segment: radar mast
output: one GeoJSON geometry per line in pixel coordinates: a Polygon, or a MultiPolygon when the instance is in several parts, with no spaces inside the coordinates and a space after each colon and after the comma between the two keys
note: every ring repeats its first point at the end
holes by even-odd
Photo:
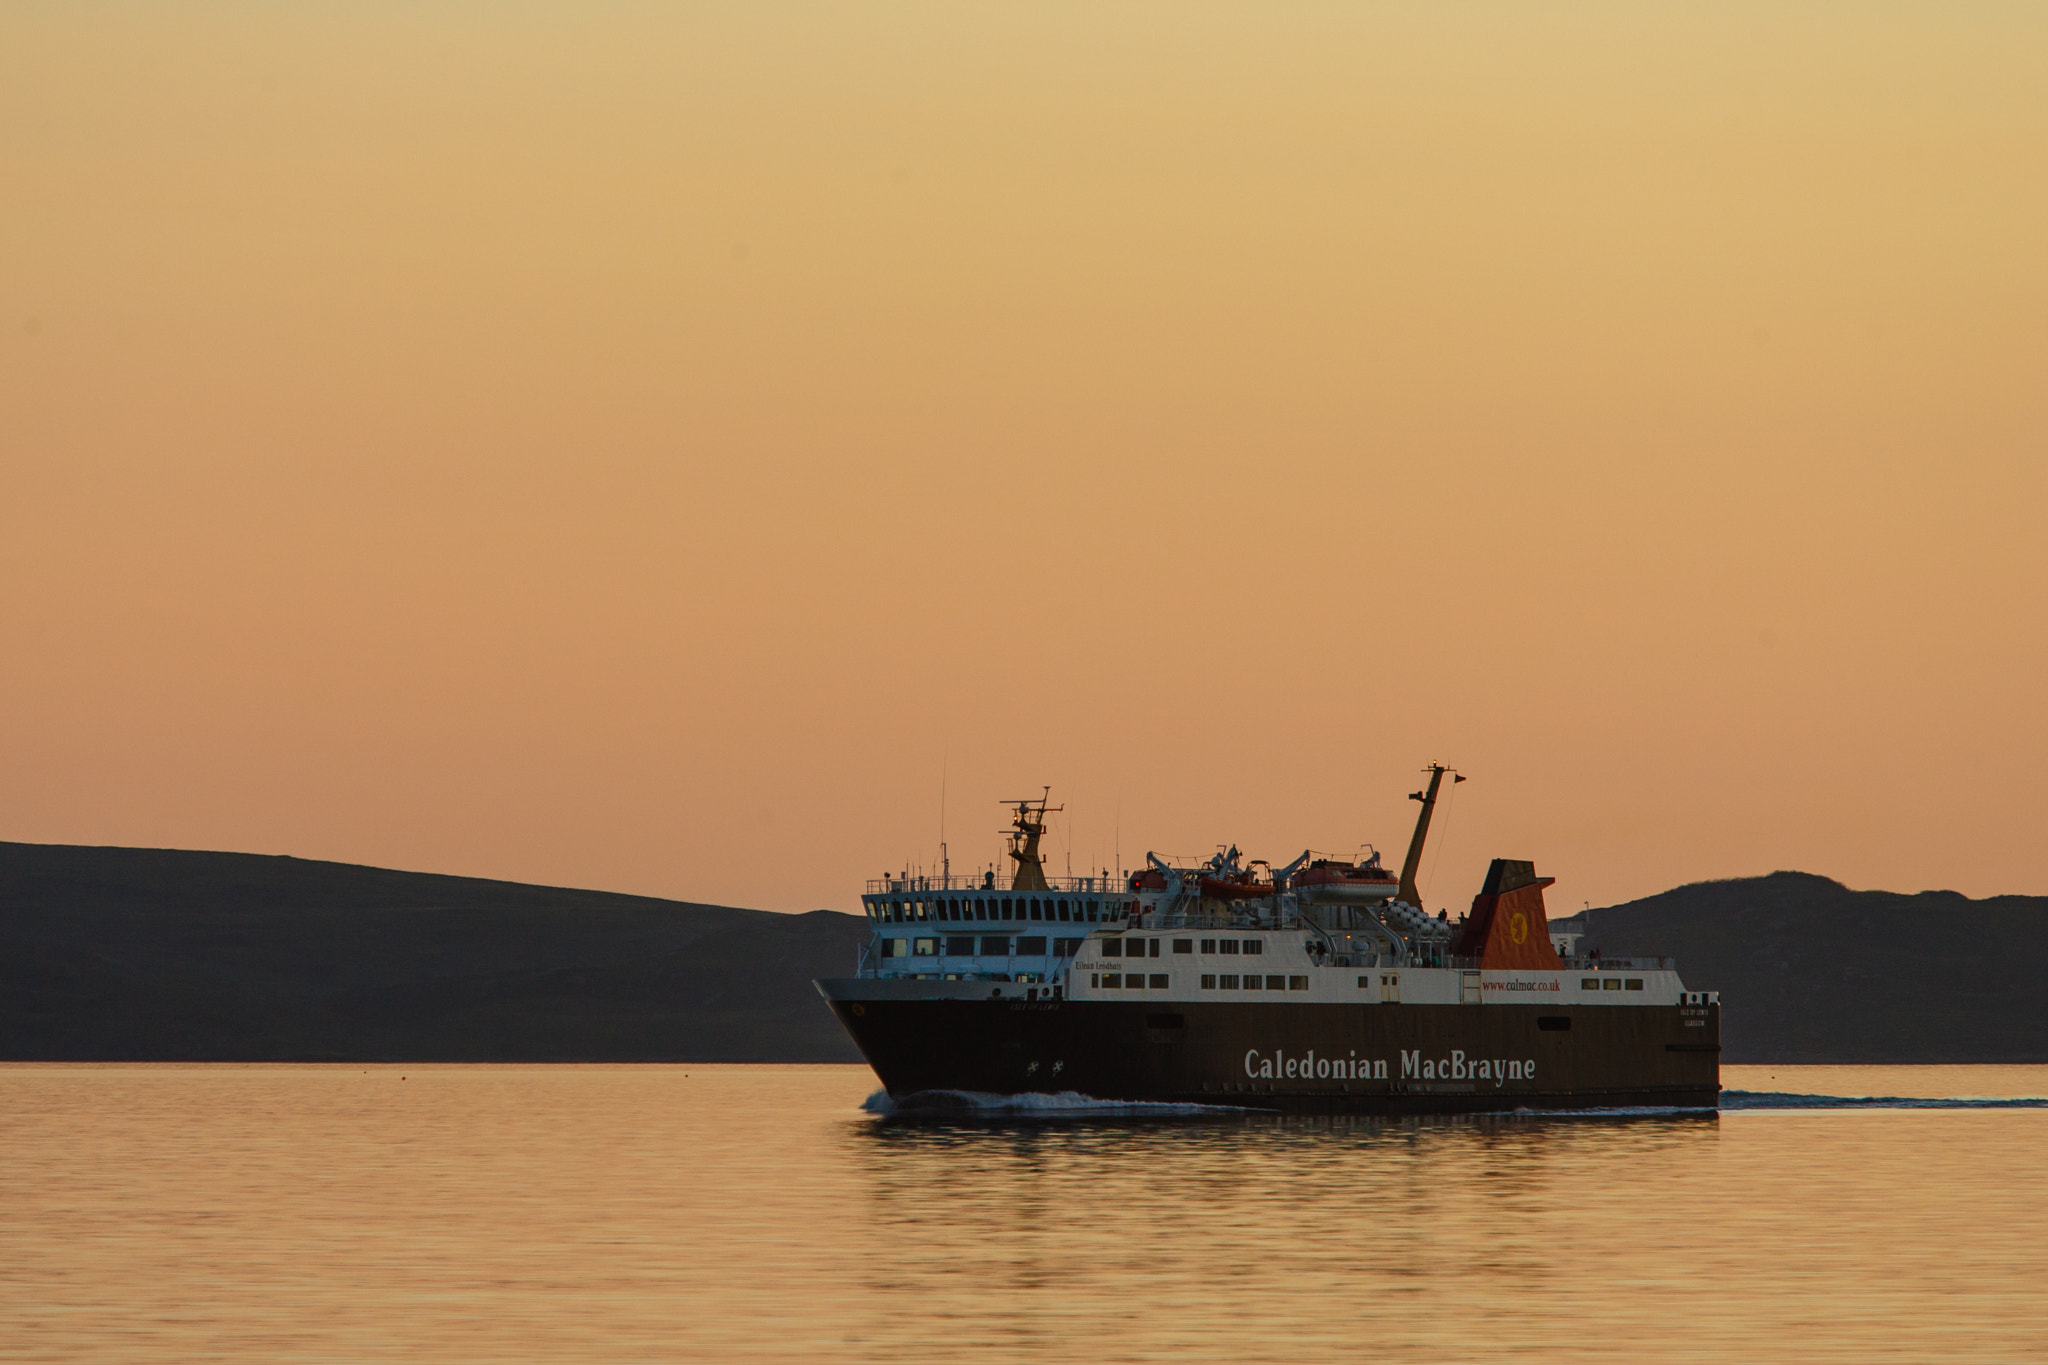
{"type": "Polygon", "coordinates": [[[1048,812],[1063,811],[1064,807],[1048,807],[1050,787],[1046,786],[1040,799],[1009,799],[1003,804],[1015,806],[1016,813],[1009,835],[1008,856],[1015,864],[1011,890],[1019,891],[1042,891],[1050,889],[1043,867],[1040,845],[1048,812]]]}

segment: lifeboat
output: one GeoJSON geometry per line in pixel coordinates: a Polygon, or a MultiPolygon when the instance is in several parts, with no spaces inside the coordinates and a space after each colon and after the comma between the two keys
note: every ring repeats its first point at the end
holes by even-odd
{"type": "Polygon", "coordinates": [[[1357,865],[1319,860],[1292,876],[1291,885],[1297,893],[1314,902],[1364,904],[1387,900],[1393,897],[1399,886],[1398,879],[1375,862],[1357,865]]]}
{"type": "Polygon", "coordinates": [[[1163,873],[1156,868],[1148,868],[1131,874],[1128,880],[1128,889],[1133,892],[1165,890],[1168,884],[1167,879],[1163,873]]]}

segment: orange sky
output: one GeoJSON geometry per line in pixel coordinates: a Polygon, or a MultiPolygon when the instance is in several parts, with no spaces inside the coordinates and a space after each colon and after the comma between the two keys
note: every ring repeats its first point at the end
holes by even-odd
{"type": "Polygon", "coordinates": [[[930,5],[20,4],[0,15],[0,838],[264,851],[793,909],[853,906],[863,878],[936,854],[943,770],[956,868],[994,856],[1001,798],[1051,783],[1071,816],[1054,869],[1238,843],[1254,856],[1406,844],[1418,768],[1436,758],[1468,770],[1424,883],[1430,907],[1467,901],[1491,855],[1535,858],[1562,908],[1790,866],[1877,888],[2047,893],[2048,788],[2048,10],[2036,5],[930,5]]]}

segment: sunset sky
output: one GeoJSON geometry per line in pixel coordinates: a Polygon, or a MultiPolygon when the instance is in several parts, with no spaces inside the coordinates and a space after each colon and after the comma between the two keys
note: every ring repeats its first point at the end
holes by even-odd
{"type": "Polygon", "coordinates": [[[1003,798],[1054,787],[1053,871],[1238,845],[1255,857],[1404,847],[1425,762],[1467,771],[1423,880],[1430,909],[1467,903],[1490,856],[1534,858],[1558,910],[1788,867],[1881,889],[2048,892],[2048,7],[2035,4],[330,4],[14,4],[0,25],[0,839],[251,850],[793,910],[854,907],[864,878],[937,856],[942,813],[956,871],[996,856],[1003,798]]]}

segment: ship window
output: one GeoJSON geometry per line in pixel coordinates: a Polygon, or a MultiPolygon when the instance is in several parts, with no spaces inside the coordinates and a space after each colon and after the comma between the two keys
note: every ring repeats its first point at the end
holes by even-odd
{"type": "Polygon", "coordinates": [[[1166,989],[1169,985],[1169,976],[1165,974],[1150,974],[1150,988],[1155,989],[1166,989]]]}
{"type": "Polygon", "coordinates": [[[1086,902],[1086,922],[1098,922],[1100,900],[1092,898],[1086,902]]]}
{"type": "Polygon", "coordinates": [[[1154,938],[1149,941],[1150,946],[1149,955],[1152,957],[1158,957],[1161,953],[1162,940],[1154,938]]]}
{"type": "Polygon", "coordinates": [[[1596,977],[1589,977],[1581,979],[1581,990],[1587,990],[1596,991],[1601,988],[1600,980],[1596,977]]]}
{"type": "Polygon", "coordinates": [[[1263,950],[1263,940],[1259,939],[1243,940],[1243,952],[1247,954],[1261,954],[1263,950]]]}
{"type": "Polygon", "coordinates": [[[977,921],[983,921],[987,920],[988,906],[987,900],[980,898],[975,898],[972,902],[972,913],[971,918],[977,921]]]}
{"type": "Polygon", "coordinates": [[[986,936],[981,939],[981,956],[1007,956],[1009,951],[1009,939],[1005,936],[986,936]]]}
{"type": "Polygon", "coordinates": [[[1121,976],[1116,973],[1101,974],[1100,983],[1105,989],[1114,989],[1121,987],[1121,976]]]}
{"type": "Polygon", "coordinates": [[[1203,939],[1200,944],[1200,952],[1205,955],[1214,955],[1216,952],[1216,941],[1212,939],[1203,939]]]}
{"type": "Polygon", "coordinates": [[[1619,991],[1622,987],[1622,983],[1620,979],[1614,978],[1603,980],[1603,989],[1609,991],[1619,991]]]}
{"type": "Polygon", "coordinates": [[[1104,956],[1113,957],[1120,956],[1122,951],[1121,939],[1110,938],[1102,940],[1101,952],[1104,956]]]}
{"type": "Polygon", "coordinates": [[[1190,939],[1174,939],[1172,947],[1172,951],[1176,954],[1191,954],[1194,950],[1194,941],[1190,939]]]}
{"type": "Polygon", "coordinates": [[[1644,983],[1643,979],[1636,978],[1626,979],[1626,990],[1639,991],[1644,989],[1644,983]]]}
{"type": "Polygon", "coordinates": [[[1244,989],[1249,990],[1261,989],[1262,979],[1257,975],[1248,974],[1244,978],[1244,989]]]}
{"type": "Polygon", "coordinates": [[[946,941],[946,956],[974,956],[974,939],[970,935],[960,937],[949,937],[946,941]]]}
{"type": "Polygon", "coordinates": [[[1218,978],[1220,990],[1234,990],[1239,988],[1240,982],[1239,976],[1232,974],[1224,974],[1218,978]]]}
{"type": "Polygon", "coordinates": [[[1077,955],[1080,946],[1085,940],[1078,938],[1059,938],[1054,941],[1053,949],[1055,957],[1068,958],[1077,955]]]}
{"type": "Polygon", "coordinates": [[[908,955],[908,940],[899,937],[884,939],[882,943],[882,957],[903,957],[908,955]]]}
{"type": "Polygon", "coordinates": [[[1042,956],[1046,953],[1047,939],[1042,936],[1019,937],[1017,944],[1017,954],[1021,956],[1042,956]]]}
{"type": "Polygon", "coordinates": [[[937,938],[921,937],[914,940],[914,954],[920,956],[932,956],[937,954],[938,948],[938,942],[937,938]]]}
{"type": "Polygon", "coordinates": [[[947,904],[947,919],[957,922],[962,919],[961,908],[961,901],[957,899],[948,899],[947,904]]]}
{"type": "Polygon", "coordinates": [[[999,919],[1006,920],[1012,919],[1012,903],[1011,898],[1001,898],[999,919]]]}
{"type": "Polygon", "coordinates": [[[1309,990],[1309,978],[1304,975],[1292,975],[1287,978],[1287,989],[1292,990],[1309,990]]]}
{"type": "Polygon", "coordinates": [[[1221,955],[1235,955],[1239,953],[1240,949],[1238,940],[1232,939],[1220,940],[1217,946],[1221,955]]]}
{"type": "Polygon", "coordinates": [[[1268,975],[1265,979],[1267,990],[1283,990],[1287,988],[1286,977],[1277,975],[1268,975]]]}
{"type": "Polygon", "coordinates": [[[1214,974],[1203,974],[1200,978],[1200,985],[1201,989],[1216,989],[1218,977],[1214,974]]]}
{"type": "Polygon", "coordinates": [[[1357,987],[1360,989],[1368,989],[1370,980],[1369,976],[1362,975],[1357,978],[1357,987]]]}

